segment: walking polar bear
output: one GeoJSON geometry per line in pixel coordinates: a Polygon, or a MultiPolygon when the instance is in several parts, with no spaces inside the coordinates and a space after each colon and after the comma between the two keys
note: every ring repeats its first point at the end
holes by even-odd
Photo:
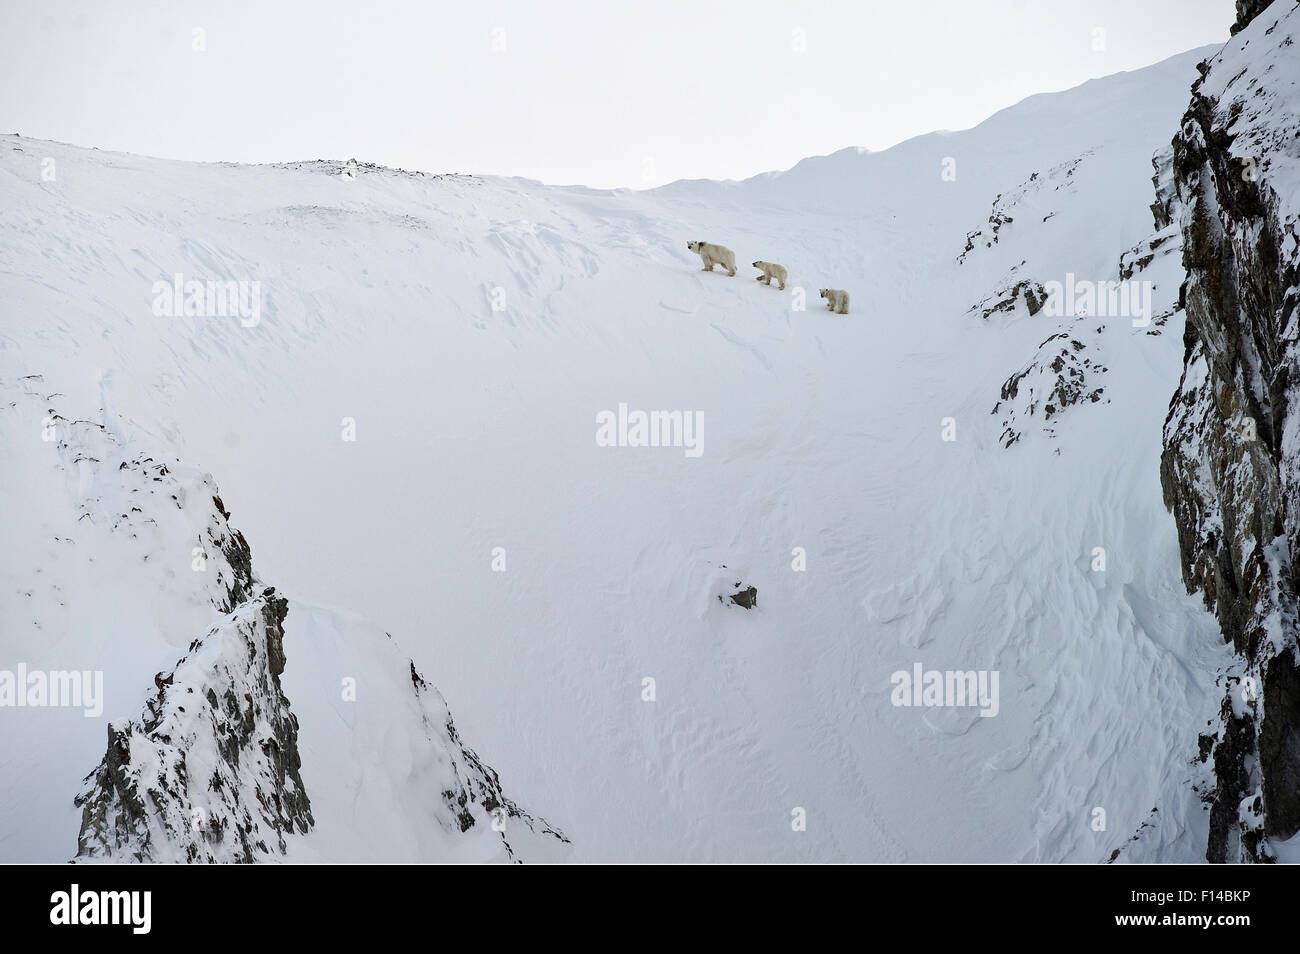
{"type": "MultiPolygon", "coordinates": [[[[726,247],[701,241],[691,241],[686,243],[689,250],[699,254],[704,264],[703,271],[712,272],[715,266],[720,265],[727,269],[728,275],[734,277],[736,270],[734,252],[726,247]]],[[[763,273],[755,279],[769,286],[775,278],[781,291],[785,290],[788,273],[785,267],[775,263],[758,260],[752,263],[753,267],[758,269],[763,273]]],[[[842,315],[849,314],[849,294],[845,290],[821,288],[819,292],[820,297],[827,301],[828,308],[831,312],[842,315]]]]}
{"type": "Polygon", "coordinates": [[[846,315],[849,311],[849,295],[846,291],[840,290],[823,288],[819,290],[820,297],[827,300],[829,310],[837,314],[846,315]]]}
{"type": "Polygon", "coordinates": [[[759,269],[764,273],[755,279],[769,286],[774,278],[777,282],[780,290],[784,290],[787,277],[787,269],[781,265],[762,261],[754,261],[751,266],[759,269]]]}
{"type": "Polygon", "coordinates": [[[720,265],[727,269],[729,276],[735,276],[736,270],[734,252],[726,247],[700,241],[687,242],[687,248],[700,255],[704,263],[703,270],[711,272],[715,265],[720,265]]]}

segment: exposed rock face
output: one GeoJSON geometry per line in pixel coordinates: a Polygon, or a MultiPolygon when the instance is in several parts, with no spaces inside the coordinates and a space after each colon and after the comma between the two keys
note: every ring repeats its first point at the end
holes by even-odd
{"type": "Polygon", "coordinates": [[[1096,358],[1097,342],[1104,328],[1085,329],[1080,321],[1073,328],[1052,335],[1040,344],[1033,359],[1024,367],[1010,376],[1002,386],[1000,400],[991,411],[995,415],[1002,415],[1001,439],[1005,448],[1019,441],[1034,419],[1040,419],[1043,431],[1049,436],[1054,436],[1055,417],[1075,404],[1108,401],[1099,379],[1108,369],[1096,358]],[[1084,339],[1092,340],[1091,349],[1084,339]]]}
{"type": "Polygon", "coordinates": [[[1156,199],[1150,206],[1157,231],[1163,230],[1175,224],[1177,213],[1177,188],[1173,178],[1173,151],[1171,146],[1152,157],[1153,172],[1152,182],[1156,199]]]}
{"type": "Polygon", "coordinates": [[[1231,35],[1235,36],[1247,26],[1261,13],[1270,6],[1273,0],[1236,0],[1236,19],[1230,31],[1231,35]]]}
{"type": "Polygon", "coordinates": [[[976,306],[972,307],[971,311],[979,311],[982,319],[987,319],[995,313],[1014,314],[1019,303],[1023,300],[1030,318],[1039,313],[1047,302],[1048,294],[1043,285],[1029,280],[1019,280],[1012,285],[996,292],[976,306]]]}
{"type": "MultiPolygon", "coordinates": [[[[1180,249],[1177,239],[1176,226],[1171,224],[1141,242],[1121,255],[1119,278],[1124,281],[1129,280],[1150,266],[1153,261],[1180,249]]],[[[1153,213],[1159,207],[1153,203],[1153,213]]]]}
{"type": "Polygon", "coordinates": [[[1300,13],[1291,1],[1238,0],[1234,39],[1204,64],[1173,147],[1173,178],[1178,198],[1171,203],[1158,193],[1157,210],[1175,211],[1184,242],[1185,368],[1165,425],[1161,473],[1165,501],[1177,523],[1184,581],[1190,592],[1200,592],[1239,657],[1239,670],[1230,675],[1212,750],[1215,779],[1206,857],[1211,861],[1272,861],[1276,855],[1271,842],[1285,840],[1300,830],[1300,675],[1296,668],[1296,598],[1300,577],[1293,555],[1300,544],[1300,507],[1292,506],[1300,476],[1300,406],[1296,403],[1300,240],[1296,235],[1300,176],[1300,102],[1295,91],[1300,72],[1300,13]]]}
{"type": "Polygon", "coordinates": [[[107,755],[76,802],[84,810],[77,857],[90,858],[124,855],[138,861],[251,862],[286,849],[285,834],[308,831],[313,824],[310,802],[299,773],[298,724],[278,679],[284,670],[283,627],[289,604],[268,588],[194,643],[156,695],[148,701],[141,720],[109,724],[107,755]]]}

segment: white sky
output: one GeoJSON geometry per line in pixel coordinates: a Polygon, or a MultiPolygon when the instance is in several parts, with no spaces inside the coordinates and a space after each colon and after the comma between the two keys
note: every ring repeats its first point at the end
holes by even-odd
{"type": "Polygon", "coordinates": [[[620,0],[460,0],[217,0],[0,0],[0,131],[161,157],[254,162],[346,157],[424,171],[519,175],[559,184],[644,187],[682,178],[741,178],[851,145],[879,149],[930,130],[966,128],[1033,93],[1069,88],[1091,77],[1137,68],[1197,46],[1227,40],[1233,0],[858,0],[851,2],[620,0]],[[194,29],[203,29],[204,51],[195,51],[194,29]]]}

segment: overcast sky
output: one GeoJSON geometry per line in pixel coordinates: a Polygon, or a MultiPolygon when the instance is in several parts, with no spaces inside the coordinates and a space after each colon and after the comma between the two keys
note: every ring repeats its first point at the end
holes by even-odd
{"type": "Polygon", "coordinates": [[[741,178],[851,145],[880,149],[929,130],[966,128],[1033,93],[1065,89],[1090,78],[1144,66],[1190,48],[1227,40],[1233,0],[909,0],[838,2],[619,0],[496,2],[492,0],[223,0],[0,0],[0,131],[155,156],[198,160],[267,161],[348,157],[411,169],[518,175],[559,184],[643,187],[682,178],[741,178]]]}

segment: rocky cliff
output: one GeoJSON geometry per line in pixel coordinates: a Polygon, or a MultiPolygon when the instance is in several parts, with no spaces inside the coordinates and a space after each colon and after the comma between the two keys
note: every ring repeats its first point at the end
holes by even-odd
{"type": "Polygon", "coordinates": [[[1185,586],[1201,594],[1237,655],[1221,681],[1224,694],[1219,720],[1203,737],[1201,758],[1213,765],[1207,859],[1213,862],[1277,860],[1278,846],[1300,831],[1300,673],[1296,645],[1296,599],[1300,578],[1294,555],[1300,545],[1300,513],[1294,505],[1300,473],[1297,354],[1300,178],[1300,8],[1291,0],[1238,0],[1232,41],[1203,63],[1173,148],[1174,199],[1157,201],[1157,218],[1172,211],[1182,231],[1186,277],[1181,294],[1186,313],[1184,370],[1164,427],[1161,479],[1166,504],[1176,520],[1185,586]]]}

